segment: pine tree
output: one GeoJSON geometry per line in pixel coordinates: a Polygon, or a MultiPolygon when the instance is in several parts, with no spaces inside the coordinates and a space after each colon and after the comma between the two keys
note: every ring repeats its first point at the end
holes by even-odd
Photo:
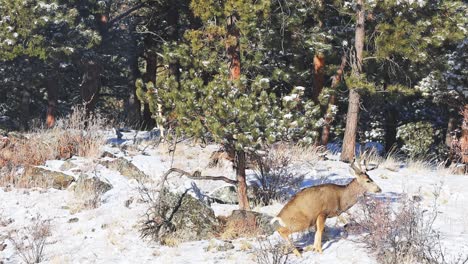
{"type": "Polygon", "coordinates": [[[227,1],[223,3],[202,1],[191,1],[191,11],[200,22],[200,26],[186,31],[184,37],[175,45],[164,45],[161,53],[164,65],[170,65],[174,60],[180,64],[180,75],[178,79],[172,74],[161,74],[152,93],[143,93],[143,97],[154,105],[163,104],[165,120],[177,121],[176,131],[179,135],[195,137],[204,141],[211,139],[225,147],[229,153],[234,153],[239,203],[241,209],[249,209],[246,191],[245,170],[246,156],[251,155],[264,146],[281,140],[294,141],[298,140],[306,144],[313,143],[317,139],[316,126],[320,111],[319,107],[310,100],[304,99],[304,87],[290,85],[287,89],[277,81],[278,67],[269,72],[258,66],[270,62],[264,61],[270,51],[260,45],[272,45],[262,41],[256,43],[265,33],[272,37],[277,33],[264,30],[268,26],[271,12],[269,1],[227,1]]]}

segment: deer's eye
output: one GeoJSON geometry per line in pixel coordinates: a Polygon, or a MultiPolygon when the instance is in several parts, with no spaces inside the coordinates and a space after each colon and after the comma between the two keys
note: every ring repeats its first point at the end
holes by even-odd
{"type": "Polygon", "coordinates": [[[371,180],[370,179],[365,182],[370,183],[371,183],[371,180]]]}

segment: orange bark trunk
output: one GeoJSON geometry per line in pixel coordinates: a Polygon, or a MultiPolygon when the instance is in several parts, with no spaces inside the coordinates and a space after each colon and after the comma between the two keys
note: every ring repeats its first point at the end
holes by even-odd
{"type": "Polygon", "coordinates": [[[246,159],[245,152],[243,151],[236,151],[236,177],[238,182],[237,187],[239,207],[242,210],[250,210],[250,206],[248,200],[247,192],[246,175],[245,171],[246,169],[246,159]]]}
{"type": "Polygon", "coordinates": [[[463,110],[462,111],[463,116],[462,133],[460,141],[461,152],[462,156],[462,161],[464,164],[468,164],[468,105],[465,105],[463,110]]]}
{"type": "Polygon", "coordinates": [[[319,53],[314,56],[313,60],[314,66],[314,87],[312,95],[312,99],[317,105],[319,102],[318,98],[323,89],[324,83],[324,75],[325,59],[325,55],[321,53],[319,53]]]}
{"type": "Polygon", "coordinates": [[[47,97],[48,103],[46,119],[46,124],[47,128],[51,128],[55,125],[56,117],[57,96],[57,85],[56,81],[52,78],[49,78],[46,83],[47,91],[47,97]]]}
{"type": "Polygon", "coordinates": [[[234,14],[228,18],[227,30],[228,34],[227,55],[229,59],[230,80],[240,80],[241,70],[240,46],[240,42],[239,40],[240,36],[240,32],[236,25],[237,20],[238,20],[237,16],[234,14]]]}

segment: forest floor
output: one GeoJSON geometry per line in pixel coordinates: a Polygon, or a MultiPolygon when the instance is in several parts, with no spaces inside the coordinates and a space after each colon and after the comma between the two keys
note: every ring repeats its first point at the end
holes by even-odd
{"type": "MultiPolygon", "coordinates": [[[[0,245],[7,245],[4,249],[0,249],[0,263],[8,264],[21,263],[21,258],[10,240],[6,238],[9,232],[28,226],[37,216],[50,221],[50,235],[47,239],[44,249],[44,263],[245,263],[257,263],[255,252],[257,240],[253,238],[239,238],[232,242],[234,248],[226,251],[207,250],[210,244],[217,243],[216,239],[180,243],[175,246],[162,246],[157,243],[142,239],[139,231],[141,222],[146,211],[146,204],[139,202],[139,183],[99,164],[95,160],[74,156],[71,160],[75,167],[64,172],[77,178],[82,173],[95,176],[110,183],[113,187],[100,198],[101,202],[97,208],[77,209],[78,198],[70,190],[38,189],[0,188],[0,245]]],[[[452,175],[443,170],[432,170],[428,168],[402,165],[395,170],[381,167],[368,173],[383,190],[379,196],[388,198],[397,197],[403,193],[420,196],[423,206],[432,207],[434,200],[434,189],[440,189],[437,199],[438,207],[438,216],[433,227],[440,232],[442,244],[446,249],[447,258],[468,251],[468,176],[452,175]]],[[[171,166],[189,171],[202,170],[204,175],[224,175],[234,178],[234,171],[228,161],[215,168],[207,168],[210,154],[219,148],[215,145],[209,145],[203,148],[182,143],[178,145],[173,156],[167,152],[167,147],[153,145],[151,141],[143,140],[148,136],[148,132],[139,132],[137,138],[142,140],[134,144],[134,132],[125,133],[122,141],[112,140],[105,146],[105,150],[130,161],[153,180],[157,181],[171,166]],[[127,145],[125,151],[122,145],[127,145]]],[[[343,223],[335,218],[327,219],[322,254],[304,251],[302,259],[290,254],[288,263],[377,263],[374,255],[352,237],[343,235],[343,223]]],[[[328,154],[328,160],[319,161],[313,166],[304,166],[296,168],[305,174],[303,187],[329,182],[343,183],[351,179],[348,169],[349,165],[338,161],[338,155],[328,154]]],[[[221,181],[195,181],[182,177],[172,177],[171,187],[183,189],[194,183],[203,193],[208,193],[227,184],[221,181]]],[[[275,217],[285,203],[275,203],[269,206],[258,206],[252,209],[275,217]]],[[[213,203],[212,208],[217,216],[228,215],[238,206],[213,203]]],[[[46,163],[45,168],[60,171],[66,161],[53,160],[46,163]]],[[[281,237],[276,233],[269,238],[273,241],[279,241],[281,237]]],[[[304,238],[296,234],[296,241],[304,238]]],[[[248,171],[251,178],[254,172],[248,171]]],[[[308,236],[313,237],[313,230],[308,236]]]]}

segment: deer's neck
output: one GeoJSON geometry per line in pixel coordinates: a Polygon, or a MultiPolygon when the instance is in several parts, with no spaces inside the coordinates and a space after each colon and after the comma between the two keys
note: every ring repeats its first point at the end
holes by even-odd
{"type": "Polygon", "coordinates": [[[358,200],[365,192],[366,191],[357,181],[357,179],[353,179],[345,188],[340,200],[340,208],[342,212],[347,210],[355,204],[358,200]]]}

